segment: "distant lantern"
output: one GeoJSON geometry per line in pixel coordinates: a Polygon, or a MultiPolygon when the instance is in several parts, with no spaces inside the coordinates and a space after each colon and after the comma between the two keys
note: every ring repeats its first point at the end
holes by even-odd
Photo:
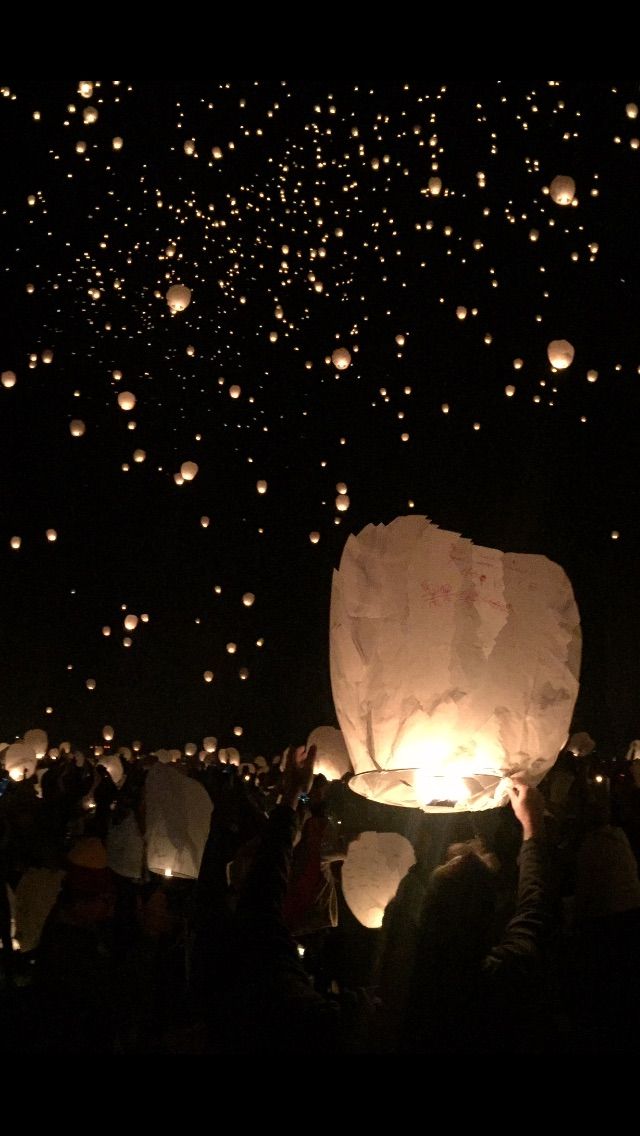
{"type": "Polygon", "coordinates": [[[42,362],[46,364],[50,364],[53,360],[53,351],[50,349],[46,349],[42,352],[41,359],[42,357],[42,362]]]}
{"type": "Polygon", "coordinates": [[[145,461],[146,457],[146,452],[142,449],[136,449],[133,454],[133,459],[135,463],[141,463],[145,461]]]}
{"type": "Polygon", "coordinates": [[[216,736],[208,736],[203,739],[203,748],[206,753],[211,754],[215,753],[218,744],[216,736]]]}
{"type": "Polygon", "coordinates": [[[536,229],[531,229],[529,232],[529,239],[533,242],[538,241],[539,237],[539,231],[536,229]]]}
{"type": "Polygon", "coordinates": [[[220,146],[214,146],[211,151],[212,157],[216,160],[221,160],[223,157],[223,152],[220,146]]]}
{"type": "Polygon", "coordinates": [[[628,103],[625,108],[626,114],[630,119],[635,119],[638,115],[638,108],[637,104],[633,103],[628,103]]]}
{"type": "Polygon", "coordinates": [[[102,734],[103,738],[106,742],[110,742],[113,740],[115,731],[113,727],[109,725],[103,726],[102,734]]]}
{"type": "Polygon", "coordinates": [[[570,205],[575,198],[576,187],[574,179],[568,176],[560,175],[553,179],[549,188],[549,192],[552,199],[555,203],[563,206],[570,205]]]}
{"type": "Polygon", "coordinates": [[[96,108],[90,106],[83,109],[83,121],[87,124],[91,124],[96,122],[98,118],[98,112],[96,108]]]}
{"type": "Polygon", "coordinates": [[[344,482],[340,482],[336,484],[336,490],[339,495],[346,495],[348,491],[348,486],[344,482]]]}
{"type": "Polygon", "coordinates": [[[191,301],[191,290],[184,285],[177,284],[171,286],[166,293],[166,299],[170,310],[174,313],[180,312],[186,309],[189,305],[191,301]]]}
{"type": "Polygon", "coordinates": [[[5,388],[9,389],[15,386],[17,379],[15,372],[10,370],[6,370],[1,373],[0,380],[5,388]]]}
{"type": "Polygon", "coordinates": [[[93,93],[93,82],[89,81],[80,81],[77,90],[81,97],[86,98],[90,98],[93,93]]]}
{"type": "Polygon", "coordinates": [[[138,617],[133,614],[128,614],[124,620],[124,626],[126,630],[131,631],[135,630],[138,624],[138,617]]]}
{"type": "Polygon", "coordinates": [[[416,858],[412,845],[405,837],[396,833],[380,832],[362,832],[349,846],[348,853],[342,868],[342,888],[345,901],[356,919],[366,928],[381,928],[386,906],[394,897],[402,880],[415,862],[416,858]]]}
{"type": "Polygon", "coordinates": [[[195,743],[191,742],[187,742],[184,747],[184,751],[187,756],[192,757],[196,755],[198,748],[195,743]]]}
{"type": "Polygon", "coordinates": [[[505,395],[508,397],[513,397],[515,393],[516,388],[512,385],[507,385],[505,388],[505,395]]]}
{"type": "Polygon", "coordinates": [[[10,547],[14,550],[19,550],[21,546],[22,540],[21,536],[12,536],[10,540],[10,547]]]}
{"type": "Polygon", "coordinates": [[[243,727],[241,726],[235,726],[233,730],[234,736],[239,737],[243,735],[243,727]]]}
{"type": "Polygon", "coordinates": [[[139,753],[142,748],[142,744],[140,740],[134,740],[132,743],[132,748],[135,753],[139,753]]]}
{"type": "Polygon", "coordinates": [[[238,384],[233,384],[229,389],[229,394],[231,398],[236,399],[240,398],[241,392],[241,388],[238,384]]]}
{"type": "Polygon", "coordinates": [[[574,359],[575,349],[569,341],[563,340],[554,340],[549,343],[547,350],[548,359],[552,366],[559,370],[565,369],[569,367],[574,359]]]}
{"type": "Polygon", "coordinates": [[[191,156],[195,153],[196,147],[195,141],[193,139],[189,139],[184,142],[183,147],[184,153],[189,156],[191,156]]]}
{"type": "Polygon", "coordinates": [[[86,152],[87,146],[86,142],[81,140],[76,143],[75,149],[78,154],[83,154],[86,152]]]}
{"type": "Polygon", "coordinates": [[[192,345],[188,345],[186,349],[186,352],[189,357],[191,357],[195,356],[195,347],[192,345]]]}
{"type": "Polygon", "coordinates": [[[349,509],[350,503],[350,497],[346,494],[339,494],[335,500],[335,506],[338,512],[345,512],[349,509]]]}
{"type": "Polygon", "coordinates": [[[46,538],[48,542],[52,543],[57,540],[57,531],[54,529],[46,529],[46,538]]]}
{"type": "Polygon", "coordinates": [[[275,318],[280,320],[284,318],[284,311],[281,305],[277,304],[275,308],[274,313],[275,318]]]}
{"type": "Polygon", "coordinates": [[[205,529],[209,527],[210,523],[210,518],[207,516],[202,516],[200,519],[200,523],[201,527],[205,528],[205,529]]]}
{"type": "Polygon", "coordinates": [[[85,687],[86,685],[87,690],[92,691],[96,690],[96,680],[91,678],[86,680],[85,687]]]}
{"type": "Polygon", "coordinates": [[[69,428],[72,436],[75,437],[82,437],[85,433],[86,427],[84,421],[77,419],[71,421],[69,428]]]}
{"type": "Polygon", "coordinates": [[[612,540],[618,540],[620,535],[619,531],[613,530],[610,535],[612,540]]]}
{"type": "Polygon", "coordinates": [[[174,481],[176,485],[181,486],[184,484],[184,479],[181,473],[178,472],[173,475],[174,481]]]}
{"type": "Polygon", "coordinates": [[[267,484],[266,480],[259,480],[256,484],[256,488],[258,493],[262,495],[267,492],[267,484]]]}
{"type": "Polygon", "coordinates": [[[140,621],[144,623],[148,623],[150,619],[149,614],[145,612],[140,615],[140,621]]]}
{"type": "Polygon", "coordinates": [[[428,188],[431,195],[436,196],[440,194],[442,189],[442,182],[440,178],[434,176],[429,179],[428,184],[428,188]]]}
{"type": "Polygon", "coordinates": [[[237,644],[234,642],[230,642],[226,644],[226,649],[227,653],[231,654],[235,654],[237,650],[237,644]]]}
{"type": "Polygon", "coordinates": [[[346,370],[351,363],[351,354],[345,347],[339,347],[332,352],[331,359],[334,366],[337,370],[342,371],[346,370]]]}
{"type": "Polygon", "coordinates": [[[456,315],[459,320],[464,320],[467,315],[467,308],[463,306],[458,306],[456,309],[456,315]]]}
{"type": "Polygon", "coordinates": [[[180,471],[182,476],[185,481],[192,481],[197,475],[199,468],[196,462],[188,461],[182,463],[180,471]]]}
{"type": "Polygon", "coordinates": [[[109,637],[111,634],[111,630],[110,626],[103,626],[102,629],[102,633],[104,637],[109,637]]]}
{"type": "Polygon", "coordinates": [[[522,368],[523,364],[523,360],[521,358],[517,358],[513,360],[513,365],[514,369],[518,370],[522,368]]]}
{"type": "Polygon", "coordinates": [[[244,606],[249,607],[253,606],[255,599],[255,594],[248,592],[242,595],[242,602],[244,606]]]}
{"type": "Polygon", "coordinates": [[[118,394],[117,400],[120,408],[125,411],[129,411],[133,410],[136,404],[136,397],[132,392],[124,391],[118,394]]]}
{"type": "Polygon", "coordinates": [[[35,285],[32,283],[28,283],[26,286],[26,292],[29,294],[33,294],[35,291],[35,285]]]}
{"type": "Polygon", "coordinates": [[[121,136],[117,136],[112,139],[112,147],[114,151],[120,151],[123,147],[123,140],[121,136]]]}
{"type": "Polygon", "coordinates": [[[247,680],[249,676],[249,671],[247,667],[243,667],[239,669],[239,678],[242,680],[247,680]]]}
{"type": "Polygon", "coordinates": [[[405,344],[405,336],[402,334],[398,334],[400,335],[396,335],[395,340],[396,344],[400,347],[403,347],[405,344]]]}
{"type": "Polygon", "coordinates": [[[3,752],[4,767],[13,781],[21,781],[34,775],[37,767],[37,758],[33,747],[23,742],[16,742],[6,748],[3,752]]]}
{"type": "Polygon", "coordinates": [[[206,670],[203,675],[204,681],[207,683],[211,683],[214,678],[214,673],[210,670],[206,670]]]}
{"type": "Polygon", "coordinates": [[[117,369],[112,372],[112,377],[115,381],[119,381],[121,380],[123,376],[123,372],[117,369]]]}
{"type": "Polygon", "coordinates": [[[309,535],[309,539],[312,544],[317,544],[320,540],[320,533],[316,531],[312,531],[309,535]]]}
{"type": "Polygon", "coordinates": [[[598,378],[598,370],[590,369],[587,373],[587,380],[592,383],[596,382],[598,378]]]}

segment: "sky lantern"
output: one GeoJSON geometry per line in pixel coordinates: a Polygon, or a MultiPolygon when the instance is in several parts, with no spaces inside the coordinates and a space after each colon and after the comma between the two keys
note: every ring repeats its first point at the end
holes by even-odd
{"type": "Polygon", "coordinates": [[[335,707],[355,773],[349,787],[364,796],[384,803],[433,811],[472,811],[500,806],[507,802],[506,778],[514,775],[535,786],[553,764],[567,737],[578,689],[581,642],[578,612],[569,581],[560,567],[543,556],[514,554],[478,547],[456,534],[442,531],[422,516],[399,517],[389,525],[369,525],[357,536],[349,536],[333,581],[331,608],[331,676],[335,707]]]}
{"type": "Polygon", "coordinates": [[[196,145],[194,139],[189,139],[184,141],[183,147],[184,153],[188,156],[194,155],[196,149],[196,145]]]}
{"type": "Polygon", "coordinates": [[[226,643],[226,649],[227,653],[231,654],[235,654],[237,650],[237,644],[233,642],[226,643]]]}
{"type": "Polygon", "coordinates": [[[204,751],[208,754],[212,754],[216,751],[218,742],[216,736],[208,736],[203,739],[203,747],[204,751]]]}
{"type": "Polygon", "coordinates": [[[87,679],[85,685],[87,690],[92,691],[96,690],[96,680],[91,678],[87,679]]]}
{"type": "Polygon", "coordinates": [[[204,681],[207,683],[211,683],[214,678],[214,672],[210,670],[206,670],[203,675],[204,681]]]}
{"type": "Polygon", "coordinates": [[[121,391],[117,397],[117,401],[120,408],[124,411],[129,411],[133,410],[136,404],[136,397],[132,392],[126,391],[121,391]]]}
{"type": "Polygon", "coordinates": [[[118,755],[101,756],[97,764],[105,768],[114,785],[118,788],[125,782],[125,774],[121,759],[118,755]]]}
{"type": "Polygon", "coordinates": [[[145,624],[149,622],[150,618],[148,613],[144,612],[145,613],[141,613],[140,618],[141,622],[145,623],[145,624]]]}
{"type": "MultiPolygon", "coordinates": [[[[241,737],[244,731],[242,726],[237,725],[233,727],[233,732],[236,737],[241,737]]],[[[232,764],[236,764],[233,761],[232,764]]]]}
{"type": "Polygon", "coordinates": [[[94,86],[92,81],[80,81],[77,90],[79,95],[84,98],[90,98],[93,93],[94,86]]]}
{"type": "Polygon", "coordinates": [[[134,462],[139,464],[144,462],[146,459],[146,452],[142,449],[136,449],[133,454],[133,458],[134,462]]]}
{"type": "Polygon", "coordinates": [[[238,672],[240,680],[246,681],[249,677],[249,669],[245,667],[241,667],[238,672]]]}
{"type": "Polygon", "coordinates": [[[2,384],[6,389],[10,389],[14,387],[17,380],[15,372],[9,370],[1,372],[0,379],[2,384]]]}
{"type": "Polygon", "coordinates": [[[123,147],[123,139],[119,136],[115,136],[112,140],[112,147],[114,151],[120,151],[123,147]]]}
{"type": "Polygon", "coordinates": [[[53,351],[50,349],[45,349],[42,353],[41,357],[44,364],[51,364],[53,360],[53,351]]]}
{"type": "Polygon", "coordinates": [[[320,540],[320,533],[316,531],[309,532],[309,539],[312,544],[317,544],[320,540]]]}
{"type": "Polygon", "coordinates": [[[626,105],[625,110],[627,116],[631,119],[637,118],[638,114],[638,108],[637,104],[631,102],[626,105]]]}
{"type": "Polygon", "coordinates": [[[135,630],[138,624],[138,617],[133,614],[127,614],[124,620],[124,626],[126,630],[131,631],[135,630]]]}
{"type": "Polygon", "coordinates": [[[43,729],[36,728],[27,731],[24,736],[23,743],[31,748],[35,752],[36,758],[40,760],[46,755],[48,746],[48,735],[43,729]]]}
{"type": "Polygon", "coordinates": [[[92,124],[96,122],[98,118],[98,110],[94,107],[90,106],[83,109],[83,120],[85,124],[92,124]]]}
{"type": "Polygon", "coordinates": [[[210,524],[210,518],[207,516],[202,516],[200,519],[200,524],[202,528],[208,528],[210,524]]]}
{"type": "Polygon", "coordinates": [[[456,308],[456,315],[459,320],[464,320],[467,315],[467,308],[461,305],[456,308]]]}
{"type": "Polygon", "coordinates": [[[242,602],[245,607],[250,607],[254,605],[255,599],[255,594],[248,592],[242,595],[242,602]]]}
{"type": "Polygon", "coordinates": [[[57,531],[51,528],[46,530],[46,538],[49,543],[54,543],[57,539],[57,531]]]}
{"type": "Polygon", "coordinates": [[[180,473],[185,481],[192,481],[197,475],[199,468],[196,462],[187,461],[181,464],[180,473]]]}
{"type": "Polygon", "coordinates": [[[416,861],[414,850],[408,839],[400,834],[384,832],[363,832],[350,844],[342,868],[341,879],[344,898],[353,915],[365,927],[374,929],[382,926],[385,909],[396,894],[399,884],[416,861]]]}
{"type": "Polygon", "coordinates": [[[4,766],[12,780],[21,781],[34,775],[37,767],[37,758],[33,747],[23,742],[16,742],[6,748],[3,752],[4,766]]]}
{"type": "Polygon", "coordinates": [[[347,369],[351,363],[351,353],[344,347],[338,347],[332,352],[331,359],[334,366],[338,371],[343,371],[347,369]]]}
{"type": "Polygon", "coordinates": [[[198,751],[198,748],[196,744],[192,742],[186,742],[184,749],[185,755],[191,757],[195,756],[198,751]]]}
{"type": "Polygon", "coordinates": [[[511,383],[505,387],[505,395],[508,397],[513,397],[515,393],[516,389],[511,383]]]}
{"type": "Polygon", "coordinates": [[[115,731],[113,727],[109,725],[103,726],[102,734],[103,738],[106,742],[110,742],[113,740],[115,731]]]}
{"type": "Polygon", "coordinates": [[[181,284],[171,285],[166,294],[166,299],[171,312],[175,314],[184,310],[190,305],[192,293],[190,289],[184,285],[181,284]]]}
{"type": "Polygon", "coordinates": [[[236,399],[240,398],[241,392],[241,388],[238,384],[234,384],[229,387],[229,394],[231,398],[236,399]]]}
{"type": "Polygon", "coordinates": [[[576,188],[574,179],[568,176],[562,175],[558,175],[552,181],[549,188],[549,192],[552,199],[556,204],[564,206],[569,205],[573,202],[575,196],[576,188]]]}
{"type": "Polygon", "coordinates": [[[256,487],[258,494],[262,495],[266,494],[268,486],[266,480],[257,480],[256,487]]]}
{"type": "Polygon", "coordinates": [[[158,876],[197,879],[208,834],[213,806],[208,793],[198,782],[186,776],[171,763],[164,763],[160,760],[148,772],[144,790],[145,836],[147,868],[158,876]]]}
{"type": "Polygon", "coordinates": [[[348,487],[346,483],[342,482],[338,482],[336,485],[336,492],[340,495],[346,495],[348,492],[348,487]]]}
{"type": "Polygon", "coordinates": [[[314,762],[314,774],[321,774],[329,780],[339,780],[352,769],[343,734],[340,730],[330,726],[323,726],[313,730],[307,740],[307,748],[312,745],[316,745],[316,756],[314,762]]]}
{"type": "Polygon", "coordinates": [[[81,437],[85,434],[86,428],[85,422],[79,419],[75,419],[70,422],[69,428],[71,435],[74,437],[81,437]]]}
{"type": "Polygon", "coordinates": [[[436,176],[432,176],[428,182],[428,189],[430,194],[434,196],[438,196],[441,192],[442,188],[442,182],[440,178],[436,176]]]}
{"type": "Polygon", "coordinates": [[[598,371],[594,369],[587,370],[587,380],[591,383],[597,382],[598,377],[598,371]]]}
{"type": "Polygon", "coordinates": [[[338,494],[335,500],[335,506],[338,512],[346,512],[350,505],[350,497],[346,494],[338,494]]]}
{"type": "Polygon", "coordinates": [[[108,626],[103,626],[102,629],[102,633],[104,637],[109,637],[111,634],[111,628],[108,626]]]}
{"type": "Polygon", "coordinates": [[[570,366],[574,358],[575,350],[572,344],[566,340],[554,340],[549,343],[547,350],[548,359],[552,366],[559,370],[564,370],[570,366]]]}

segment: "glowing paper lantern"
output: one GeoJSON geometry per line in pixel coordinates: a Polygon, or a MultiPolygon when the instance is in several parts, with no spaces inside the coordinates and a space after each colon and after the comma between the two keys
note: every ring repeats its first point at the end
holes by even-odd
{"type": "Polygon", "coordinates": [[[10,370],[6,370],[1,373],[0,380],[5,388],[9,389],[14,387],[17,380],[15,372],[10,370]]]}
{"type": "Polygon", "coordinates": [[[96,108],[92,107],[88,107],[83,110],[83,119],[86,124],[91,124],[97,121],[98,117],[98,112],[96,108]]]}
{"type": "Polygon", "coordinates": [[[210,518],[207,516],[202,516],[200,519],[200,523],[201,527],[205,528],[205,529],[209,527],[210,522],[210,518]]]}
{"type": "Polygon", "coordinates": [[[111,628],[108,626],[103,626],[102,631],[103,636],[108,638],[111,634],[111,628]]]}
{"type": "Polygon", "coordinates": [[[115,755],[109,756],[102,756],[97,763],[105,768],[114,784],[118,788],[124,783],[125,775],[122,763],[119,756],[115,755]]]}
{"type": "Polygon", "coordinates": [[[231,654],[235,654],[237,650],[237,646],[235,642],[230,642],[226,644],[226,649],[227,653],[231,654]]]}
{"type": "Polygon", "coordinates": [[[114,728],[109,725],[104,726],[101,734],[106,742],[111,742],[114,737],[114,728]]]}
{"type": "Polygon", "coordinates": [[[316,531],[312,531],[309,535],[309,539],[312,544],[317,544],[320,540],[320,533],[316,531]]]}
{"type": "Polygon", "coordinates": [[[35,728],[26,732],[23,739],[23,743],[31,748],[35,752],[36,758],[41,759],[46,755],[48,744],[48,738],[47,734],[44,730],[35,728]]]}
{"type": "Polygon", "coordinates": [[[11,779],[15,781],[21,781],[34,775],[37,767],[37,758],[34,749],[29,745],[21,742],[11,744],[3,751],[4,765],[11,779]]]}
{"type": "Polygon", "coordinates": [[[512,554],[476,546],[456,534],[441,531],[424,517],[400,517],[388,526],[369,526],[346,542],[338,572],[334,573],[331,610],[331,669],[334,703],[356,776],[349,785],[358,793],[381,802],[438,811],[473,810],[497,807],[507,801],[504,777],[517,775],[534,786],[545,775],[565,742],[577,693],[581,642],[578,613],[570,584],[561,567],[541,556],[512,554]]]}
{"type": "Polygon", "coordinates": [[[196,755],[198,748],[193,742],[189,742],[185,744],[184,751],[187,756],[192,757],[196,755]]]}
{"type": "Polygon", "coordinates": [[[169,307],[173,314],[187,309],[191,301],[191,290],[183,285],[177,284],[171,286],[166,293],[166,299],[169,307]]]}
{"type": "Polygon", "coordinates": [[[505,387],[505,395],[508,397],[514,397],[516,387],[510,384],[505,387]]]}
{"type": "Polygon", "coordinates": [[[212,754],[216,752],[217,746],[217,738],[214,736],[208,736],[203,739],[203,748],[206,754],[212,754]]]}
{"type": "Polygon", "coordinates": [[[120,408],[125,411],[129,411],[133,410],[136,404],[136,397],[132,392],[124,391],[118,394],[117,402],[120,408]]]}
{"type": "Polygon", "coordinates": [[[335,500],[335,506],[338,512],[346,512],[350,505],[350,497],[346,494],[338,494],[335,500]]]}
{"type": "Polygon", "coordinates": [[[136,449],[133,454],[133,458],[134,462],[139,464],[144,462],[146,459],[146,452],[142,449],[136,449]]]}
{"type": "Polygon", "coordinates": [[[332,352],[331,359],[334,366],[337,370],[342,371],[346,370],[351,363],[351,354],[345,347],[339,347],[332,352]]]}
{"type": "Polygon", "coordinates": [[[259,480],[256,484],[256,488],[258,493],[262,495],[266,493],[268,486],[266,480],[259,480]]]}
{"type": "Polygon", "coordinates": [[[343,735],[339,729],[328,727],[319,727],[312,731],[307,741],[307,746],[316,745],[316,757],[314,763],[314,774],[321,774],[329,780],[339,780],[345,773],[350,772],[352,768],[343,735]]]}
{"type": "Polygon", "coordinates": [[[549,188],[549,192],[552,199],[555,203],[563,206],[570,205],[575,198],[576,187],[574,179],[568,176],[559,175],[553,179],[549,188]]]}
{"type": "Polygon", "coordinates": [[[429,179],[428,183],[428,187],[430,194],[436,196],[440,194],[442,187],[442,182],[440,178],[434,176],[429,179]]]}
{"type": "Polygon", "coordinates": [[[73,437],[80,437],[85,434],[86,428],[84,421],[76,419],[71,421],[69,428],[70,432],[73,437]]]}
{"type": "Polygon", "coordinates": [[[112,140],[112,147],[114,151],[120,151],[123,147],[123,139],[119,136],[115,136],[112,140]]]}
{"type": "Polygon", "coordinates": [[[211,683],[214,678],[214,672],[210,671],[211,670],[206,670],[203,675],[204,681],[207,683],[211,683]]]}
{"type": "Polygon", "coordinates": [[[42,359],[43,363],[47,364],[51,364],[53,360],[53,351],[50,349],[45,349],[42,353],[42,359]]]}
{"type": "Polygon", "coordinates": [[[579,732],[573,734],[567,743],[565,748],[578,757],[587,756],[592,753],[595,748],[596,744],[589,734],[585,732],[579,732]]]}
{"type": "Polygon", "coordinates": [[[236,399],[240,398],[241,392],[241,388],[238,384],[233,384],[229,389],[229,394],[231,398],[236,399]]]}
{"type": "Polygon", "coordinates": [[[138,617],[133,614],[128,614],[124,620],[124,626],[126,630],[131,631],[135,630],[138,624],[138,617]]]}
{"type": "Polygon", "coordinates": [[[253,606],[255,599],[255,595],[251,593],[247,592],[242,597],[242,602],[244,606],[249,607],[253,606]]]}
{"type": "Polygon", "coordinates": [[[147,775],[144,794],[145,814],[145,832],[148,869],[158,875],[197,879],[208,833],[213,806],[208,793],[198,782],[186,776],[172,765],[160,763],[152,767],[147,775]]]}
{"type": "Polygon", "coordinates": [[[396,833],[374,832],[363,832],[349,846],[346,858],[343,864],[341,878],[344,898],[352,913],[361,924],[368,928],[381,928],[386,907],[396,894],[399,884],[416,861],[415,853],[411,844],[406,838],[396,833]]]}
{"type": "Polygon", "coordinates": [[[237,737],[241,737],[243,734],[243,727],[241,726],[234,726],[233,731],[234,735],[237,737]]]}
{"type": "Polygon", "coordinates": [[[10,540],[10,547],[14,550],[19,550],[21,546],[22,540],[20,536],[13,536],[10,540]]]}
{"type": "Polygon", "coordinates": [[[552,366],[559,370],[568,368],[571,364],[574,358],[575,350],[572,344],[566,340],[554,340],[549,343],[547,350],[548,359],[552,366]]]}
{"type": "Polygon", "coordinates": [[[346,483],[342,482],[336,483],[336,490],[338,494],[343,495],[347,494],[348,490],[346,483]]]}
{"type": "Polygon", "coordinates": [[[180,471],[182,476],[185,481],[192,481],[197,475],[199,468],[196,462],[187,461],[187,462],[182,463],[180,471]]]}
{"type": "Polygon", "coordinates": [[[88,691],[92,691],[96,689],[96,679],[87,679],[85,685],[88,691]]]}
{"type": "Polygon", "coordinates": [[[48,542],[52,543],[56,542],[57,538],[57,531],[54,529],[46,529],[46,537],[48,542]]]}

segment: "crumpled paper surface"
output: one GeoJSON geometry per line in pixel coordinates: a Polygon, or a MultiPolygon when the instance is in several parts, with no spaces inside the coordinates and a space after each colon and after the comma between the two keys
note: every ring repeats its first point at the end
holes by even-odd
{"type": "Polygon", "coordinates": [[[147,865],[150,871],[164,876],[168,870],[172,876],[195,879],[198,875],[208,833],[213,805],[205,789],[197,782],[182,773],[172,765],[158,763],[149,770],[145,785],[145,830],[147,850],[147,865]]]}
{"type": "Polygon", "coordinates": [[[330,726],[318,727],[312,731],[307,740],[307,748],[314,744],[317,750],[314,765],[314,774],[323,774],[329,781],[340,780],[344,774],[351,771],[351,765],[348,752],[344,738],[340,730],[330,726]]]}
{"type": "Polygon", "coordinates": [[[342,867],[342,889],[345,900],[355,918],[366,928],[381,928],[386,905],[394,898],[401,881],[416,861],[415,853],[410,842],[402,835],[394,833],[365,832],[349,845],[347,856],[342,867]]]}
{"type": "Polygon", "coordinates": [[[477,546],[459,535],[438,529],[426,517],[400,517],[387,526],[368,526],[357,536],[350,536],[333,579],[331,610],[331,675],[335,707],[356,776],[349,786],[364,796],[386,803],[435,811],[472,811],[506,804],[505,778],[514,774],[536,785],[554,762],[567,737],[578,690],[581,647],[579,615],[569,580],[561,568],[543,556],[507,553],[477,546]]]}

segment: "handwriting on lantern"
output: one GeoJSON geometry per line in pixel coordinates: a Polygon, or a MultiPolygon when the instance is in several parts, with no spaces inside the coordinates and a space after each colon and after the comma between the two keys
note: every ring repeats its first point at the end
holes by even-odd
{"type": "Polygon", "coordinates": [[[457,590],[450,584],[433,585],[427,582],[421,582],[421,588],[429,607],[437,607],[444,603],[449,603],[454,600],[464,603],[469,606],[479,603],[485,604],[496,610],[508,613],[512,612],[512,605],[501,600],[482,594],[475,585],[457,590]]]}

